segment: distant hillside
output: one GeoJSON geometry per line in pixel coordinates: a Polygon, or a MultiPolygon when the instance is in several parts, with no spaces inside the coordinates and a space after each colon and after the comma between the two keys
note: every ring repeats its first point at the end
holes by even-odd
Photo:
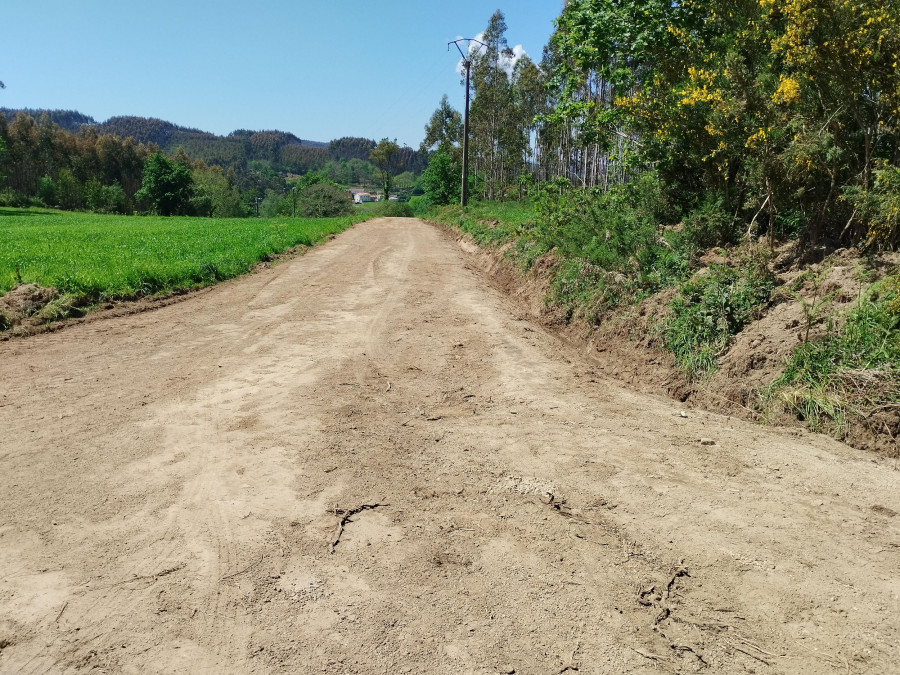
{"type": "MultiPolygon", "coordinates": [[[[327,143],[302,139],[292,133],[275,130],[255,130],[239,129],[224,137],[194,128],[183,127],[160,119],[135,116],[115,116],[102,123],[89,116],[73,111],[0,108],[9,122],[21,111],[38,120],[44,114],[65,130],[76,133],[86,126],[93,126],[99,134],[114,134],[124,139],[130,137],[139,143],[154,144],[167,154],[173,155],[180,146],[192,159],[199,159],[211,165],[243,167],[250,162],[265,162],[272,170],[299,174],[322,169],[330,162],[341,163],[356,159],[367,163],[369,152],[377,145],[373,139],[346,137],[327,143]]],[[[422,172],[427,165],[427,156],[410,148],[403,148],[400,155],[401,171],[422,172]]]]}
{"type": "Polygon", "coordinates": [[[109,119],[105,122],[96,125],[98,133],[114,134],[123,138],[132,137],[135,141],[143,143],[155,143],[165,150],[175,141],[181,138],[192,139],[214,140],[218,137],[214,134],[195,129],[182,127],[160,119],[131,116],[117,116],[109,119]]]}
{"type": "Polygon", "coordinates": [[[50,117],[51,121],[66,130],[75,133],[84,125],[97,125],[96,119],[76,111],[64,110],[14,109],[0,107],[0,113],[1,111],[9,122],[21,111],[38,121],[45,112],[50,117]]]}
{"type": "Polygon", "coordinates": [[[297,155],[297,149],[310,150],[293,161],[286,162],[285,170],[302,172],[327,159],[327,143],[304,140],[291,133],[276,130],[256,131],[239,129],[226,136],[220,136],[194,128],[183,127],[160,119],[118,115],[97,126],[98,132],[115,134],[121,137],[131,137],[140,142],[157,144],[165,152],[172,155],[180,146],[191,158],[200,159],[210,164],[231,165],[253,160],[270,162],[274,166],[285,164],[281,155],[286,148],[292,148],[291,157],[297,155]]]}

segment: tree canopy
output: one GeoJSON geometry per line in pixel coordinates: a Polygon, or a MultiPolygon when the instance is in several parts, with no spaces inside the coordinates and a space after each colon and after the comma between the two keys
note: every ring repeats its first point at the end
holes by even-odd
{"type": "Polygon", "coordinates": [[[384,138],[378,144],[370,153],[369,158],[375,165],[378,169],[380,176],[383,189],[383,196],[386,201],[389,198],[393,182],[393,177],[399,171],[401,164],[399,160],[400,148],[396,142],[384,138]]]}
{"type": "Polygon", "coordinates": [[[446,153],[458,159],[460,154],[463,132],[463,122],[462,115],[450,105],[446,93],[442,98],[438,107],[425,127],[425,136],[420,147],[420,151],[425,152],[434,151],[446,153]]]}
{"type": "Polygon", "coordinates": [[[190,170],[184,164],[170,160],[162,152],[157,152],[150,156],[144,166],[142,186],[135,196],[137,200],[147,202],[154,213],[164,216],[185,215],[191,213],[191,200],[194,195],[194,182],[190,170]]]}
{"type": "MultiPolygon", "coordinates": [[[[508,46],[504,13],[494,12],[483,33],[484,46],[471,53],[470,165],[482,199],[504,199],[527,184],[561,180],[579,188],[608,190],[652,170],[660,183],[673,223],[708,202],[716,202],[724,238],[738,231],[769,235],[795,233],[808,245],[827,240],[883,246],[900,245],[900,217],[887,205],[900,203],[900,187],[895,177],[900,161],[900,0],[738,0],[683,0],[567,0],[539,64],[508,46]]],[[[426,125],[423,149],[453,151],[457,117],[445,98],[426,125]]]]}

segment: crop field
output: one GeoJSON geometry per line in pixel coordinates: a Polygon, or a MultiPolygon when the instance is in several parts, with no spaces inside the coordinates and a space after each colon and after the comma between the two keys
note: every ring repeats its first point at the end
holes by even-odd
{"type": "Polygon", "coordinates": [[[130,298],[203,286],[248,272],[256,263],[298,245],[310,246],[363,220],[360,216],[330,219],[296,219],[283,217],[266,219],[233,219],[138,217],[0,208],[0,296],[19,283],[33,283],[46,287],[55,287],[59,292],[86,299],[130,298]]]}

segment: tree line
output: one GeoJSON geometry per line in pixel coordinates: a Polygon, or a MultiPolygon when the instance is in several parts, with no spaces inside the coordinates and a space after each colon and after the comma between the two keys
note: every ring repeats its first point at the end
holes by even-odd
{"type": "MultiPolygon", "coordinates": [[[[504,16],[499,10],[490,19],[472,59],[471,151],[472,185],[477,196],[490,200],[517,197],[539,185],[553,184],[555,189],[603,193],[652,173],[654,189],[662,190],[663,219],[696,221],[710,243],[742,236],[797,236],[806,244],[832,243],[893,246],[900,241],[900,0],[730,0],[567,0],[539,64],[516,54],[508,46],[504,16]]],[[[422,149],[434,153],[425,179],[447,187],[446,200],[457,196],[450,183],[435,178],[458,171],[461,136],[460,115],[444,99],[427,125],[422,149]]]]}
{"type": "Polygon", "coordinates": [[[187,173],[191,187],[188,203],[180,203],[172,212],[201,215],[240,216],[249,214],[249,204],[268,190],[285,190],[285,179],[273,172],[246,170],[237,173],[233,167],[223,168],[190,158],[182,148],[176,151],[174,160],[169,160],[154,142],[136,142],[133,138],[101,133],[93,126],[82,126],[77,133],[67,132],[43,113],[38,120],[20,111],[10,123],[0,113],[0,203],[18,206],[37,204],[69,210],[86,210],[109,213],[131,213],[155,208],[141,191],[147,176],[146,168],[153,158],[163,158],[178,165],[187,173]]]}
{"type": "MultiPolygon", "coordinates": [[[[300,176],[309,176],[308,185],[323,181],[341,185],[383,186],[383,172],[371,158],[378,144],[369,139],[348,137],[327,144],[306,142],[286,132],[238,130],[224,138],[157,120],[131,117],[113,118],[100,126],[82,114],[66,111],[41,112],[37,117],[20,110],[9,120],[0,112],[0,203],[20,206],[36,204],[72,210],[86,209],[98,212],[131,213],[152,210],[159,213],[227,217],[286,214],[296,212],[296,194],[287,201],[300,176]],[[164,174],[178,178],[172,192],[179,197],[174,202],[152,200],[141,189],[147,177],[146,170],[151,159],[152,181],[164,174]],[[56,120],[75,130],[64,129],[56,120]]],[[[427,162],[425,154],[398,145],[391,161],[392,182],[403,192],[410,193],[427,162]]]]}

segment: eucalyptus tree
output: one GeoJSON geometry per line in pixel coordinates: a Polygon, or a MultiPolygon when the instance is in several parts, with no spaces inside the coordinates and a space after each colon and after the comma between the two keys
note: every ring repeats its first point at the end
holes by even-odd
{"type": "Polygon", "coordinates": [[[378,169],[383,190],[383,196],[386,201],[389,197],[393,184],[393,177],[399,168],[399,158],[400,148],[396,142],[384,138],[378,144],[369,154],[369,159],[378,169]]]}
{"type": "Polygon", "coordinates": [[[420,147],[420,151],[425,152],[433,151],[446,153],[456,161],[460,160],[461,147],[463,131],[463,121],[461,113],[450,105],[446,93],[442,98],[438,107],[434,112],[425,127],[425,137],[420,147]]]}
{"type": "Polygon", "coordinates": [[[498,9],[491,17],[485,30],[481,36],[482,47],[476,48],[472,57],[471,84],[474,97],[470,109],[471,146],[474,157],[474,174],[482,176],[484,187],[484,198],[491,200],[501,195],[503,171],[503,142],[506,138],[505,129],[513,114],[513,95],[509,76],[503,66],[513,61],[514,55],[508,44],[506,37],[507,26],[504,14],[498,9]]]}

